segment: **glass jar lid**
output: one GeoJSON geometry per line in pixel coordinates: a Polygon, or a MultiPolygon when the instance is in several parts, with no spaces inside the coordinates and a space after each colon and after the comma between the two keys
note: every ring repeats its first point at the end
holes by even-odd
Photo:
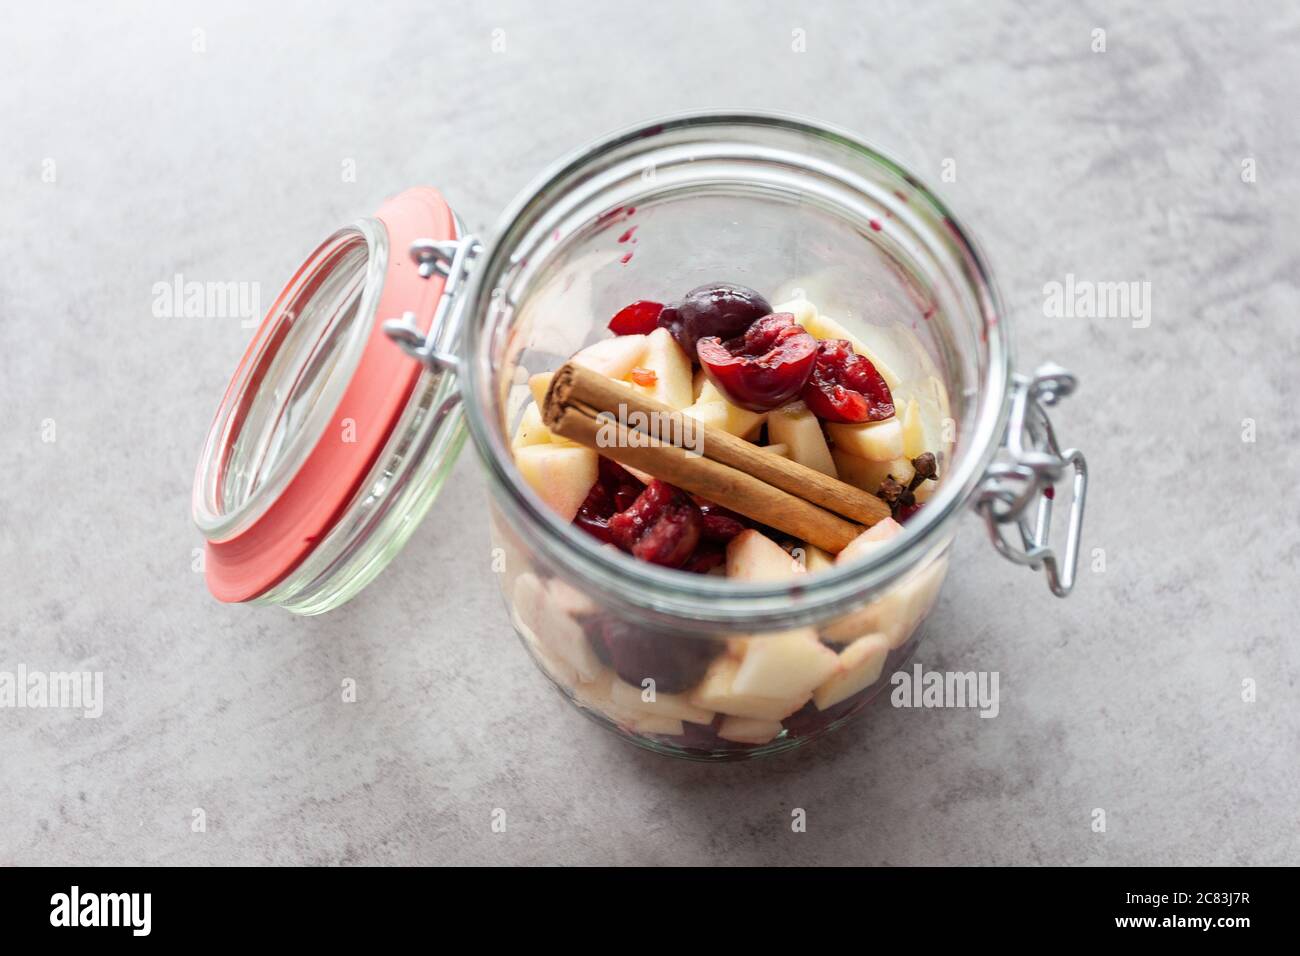
{"type": "MultiPolygon", "coordinates": [[[[327,540],[351,505],[373,493],[373,484],[394,480],[392,457],[408,438],[399,427],[408,418],[423,371],[392,339],[406,346],[432,329],[447,277],[406,250],[458,239],[458,225],[451,209],[435,189],[415,187],[387,200],[374,216],[335,232],[308,256],[270,308],[232,378],[205,441],[194,484],[192,507],[195,521],[206,538],[205,574],[211,592],[223,602],[257,601],[292,575],[327,540]],[[397,330],[385,329],[384,319],[401,315],[397,330]]],[[[455,388],[455,381],[442,381],[442,389],[455,388]]],[[[344,552],[354,542],[336,542],[344,552]]]]}

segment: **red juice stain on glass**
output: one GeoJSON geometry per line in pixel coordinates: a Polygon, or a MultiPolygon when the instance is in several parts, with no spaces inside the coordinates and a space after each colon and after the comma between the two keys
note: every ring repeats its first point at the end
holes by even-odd
{"type": "Polygon", "coordinates": [[[620,244],[632,241],[635,232],[638,227],[636,226],[632,226],[623,233],[617,240],[620,244]]]}
{"type": "Polygon", "coordinates": [[[875,219],[869,220],[869,224],[872,230],[878,232],[882,231],[882,227],[879,221],[875,219]]]}

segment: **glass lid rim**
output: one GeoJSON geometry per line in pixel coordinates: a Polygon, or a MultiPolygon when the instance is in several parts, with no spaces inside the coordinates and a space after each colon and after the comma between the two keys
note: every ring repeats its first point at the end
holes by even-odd
{"type": "MultiPolygon", "coordinates": [[[[361,360],[383,290],[389,252],[387,231],[377,218],[363,217],[335,230],[302,259],[269,308],[230,379],[210,425],[198,462],[192,490],[191,517],[207,541],[226,541],[238,536],[258,521],[284,491],[329,424],[361,360]],[[305,421],[271,467],[270,475],[230,511],[216,506],[223,489],[220,466],[240,432],[230,426],[251,377],[275,359],[276,349],[267,350],[272,332],[285,320],[285,307],[307,282],[322,280],[339,267],[347,244],[359,240],[365,245],[366,259],[359,271],[362,285],[354,314],[339,356],[340,364],[326,375],[326,396],[314,404],[305,421]]],[[[258,385],[255,394],[278,383],[264,381],[258,385]]]]}
{"type": "Polygon", "coordinates": [[[846,129],[790,114],[760,111],[693,111],[649,120],[614,131],[573,151],[549,165],[516,196],[499,218],[488,253],[474,273],[463,345],[462,381],[469,429],[491,480],[541,531],[534,537],[552,558],[568,561],[581,574],[611,578],[640,606],[662,608],[665,602],[704,603],[717,615],[772,611],[771,602],[799,597],[794,609],[804,614],[867,588],[880,587],[901,575],[930,551],[964,511],[997,452],[1008,415],[1007,399],[1012,373],[1010,334],[1001,297],[981,249],[948,204],[898,160],[846,129]],[[484,327],[496,277],[509,265],[510,250],[505,241],[533,217],[540,199],[603,155],[641,140],[650,142],[664,133],[698,128],[749,126],[831,139],[903,179],[947,220],[948,231],[969,258],[970,284],[987,329],[988,379],[981,391],[969,447],[950,480],[936,490],[929,503],[909,524],[909,532],[879,549],[868,560],[826,570],[791,583],[741,583],[706,575],[690,575],[649,565],[608,549],[570,525],[563,524],[523,486],[522,477],[508,470],[509,446],[486,415],[492,404],[490,338],[484,327]]]}

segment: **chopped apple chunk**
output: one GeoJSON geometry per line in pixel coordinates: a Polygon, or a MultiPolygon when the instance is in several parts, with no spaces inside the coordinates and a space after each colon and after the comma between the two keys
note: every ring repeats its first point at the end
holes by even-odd
{"type": "Polygon", "coordinates": [[[736,695],[781,699],[805,698],[837,669],[838,655],[821,643],[815,631],[809,628],[801,628],[792,631],[749,638],[739,667],[733,679],[731,689],[736,695]]]}
{"type": "Polygon", "coordinates": [[[792,460],[832,477],[838,477],[837,469],[822,431],[820,422],[802,401],[794,401],[771,412],[767,420],[769,441],[784,444],[789,448],[789,456],[792,460]]]}
{"type": "Polygon", "coordinates": [[[871,461],[848,453],[836,447],[832,453],[840,479],[870,493],[876,494],[884,478],[891,476],[900,483],[907,484],[914,474],[914,468],[908,460],[902,458],[883,462],[871,461]]]}
{"type": "Polygon", "coordinates": [[[870,634],[855,640],[840,653],[837,671],[814,690],[813,699],[818,710],[825,710],[855,695],[874,683],[879,679],[890,648],[888,636],[881,634],[870,634]]]}
{"type": "Polygon", "coordinates": [[[653,701],[645,701],[643,689],[616,678],[612,685],[610,698],[615,705],[625,710],[640,715],[689,721],[698,724],[710,724],[714,717],[714,712],[691,704],[686,693],[673,694],[656,691],[653,701]]]}
{"type": "Polygon", "coordinates": [[[684,732],[684,726],[682,720],[674,718],[650,715],[651,716],[636,716],[631,725],[631,729],[639,733],[669,736],[681,736],[684,732]]]}
{"type": "Polygon", "coordinates": [[[540,409],[545,407],[545,398],[554,375],[552,371],[533,374],[528,381],[528,386],[536,404],[540,409]]]}
{"type": "Polygon", "coordinates": [[[709,379],[702,368],[695,373],[694,386],[694,402],[701,403],[725,400],[725,397],[709,379]]]}
{"type": "Polygon", "coordinates": [[[756,436],[767,417],[766,413],[755,413],[739,407],[723,399],[707,401],[700,401],[682,410],[684,415],[689,415],[702,423],[706,430],[720,430],[736,436],[748,439],[756,436]]]}
{"type": "Polygon", "coordinates": [[[572,357],[571,361],[613,379],[623,379],[635,368],[643,364],[642,360],[648,350],[648,337],[644,335],[623,335],[599,341],[579,351],[572,357]]]}
{"type": "Polygon", "coordinates": [[[828,569],[834,566],[834,557],[828,552],[811,544],[803,543],[802,547],[804,552],[804,566],[809,573],[828,569]]]}
{"type": "Polygon", "coordinates": [[[629,373],[634,365],[654,373],[654,384],[633,386],[648,395],[677,409],[685,409],[693,403],[694,395],[692,363],[666,328],[658,328],[647,336],[644,356],[627,368],[629,373]]]}
{"type": "Polygon", "coordinates": [[[515,616],[515,622],[521,633],[543,660],[552,676],[566,684],[593,680],[599,676],[603,668],[593,652],[582,628],[568,612],[554,600],[554,593],[533,573],[523,573],[515,581],[512,606],[515,616]]]}
{"type": "Polygon", "coordinates": [[[754,529],[747,529],[734,537],[727,547],[726,563],[727,577],[747,581],[781,581],[805,572],[804,567],[775,542],[754,529]]]}
{"type": "Polygon", "coordinates": [[[837,448],[858,457],[874,461],[886,462],[903,457],[903,436],[901,427],[896,417],[881,422],[857,424],[828,423],[827,429],[837,448]]]}
{"type": "Polygon", "coordinates": [[[535,404],[531,404],[526,407],[518,425],[515,436],[512,442],[512,447],[517,450],[531,445],[546,444],[552,442],[552,435],[542,422],[539,407],[535,404]]]}
{"type": "Polygon", "coordinates": [[[810,694],[805,694],[783,700],[737,693],[733,688],[733,682],[740,665],[740,658],[730,655],[725,655],[713,660],[704,677],[690,693],[689,698],[691,705],[732,716],[774,721],[779,721],[799,710],[808,701],[810,694]]]}
{"type": "Polygon", "coordinates": [[[598,457],[595,451],[575,444],[533,444],[515,449],[516,463],[525,480],[542,499],[564,521],[572,521],[598,477],[598,457]]]}
{"type": "Polygon", "coordinates": [[[885,518],[853,539],[836,557],[836,564],[842,564],[861,559],[903,531],[903,526],[892,518],[885,518]]]}
{"type": "Polygon", "coordinates": [[[922,454],[926,449],[924,428],[919,404],[916,399],[910,399],[901,417],[901,423],[903,446],[903,457],[910,460],[922,454]]]}
{"type": "Polygon", "coordinates": [[[717,731],[717,735],[724,740],[755,745],[768,743],[782,732],[783,726],[779,720],[765,720],[741,717],[729,716],[722,721],[717,731]]]}

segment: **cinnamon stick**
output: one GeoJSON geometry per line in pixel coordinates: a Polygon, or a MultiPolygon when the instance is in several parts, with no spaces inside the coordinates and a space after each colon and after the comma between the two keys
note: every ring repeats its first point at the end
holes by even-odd
{"type": "Polygon", "coordinates": [[[761,451],[759,447],[723,431],[706,428],[702,423],[659,401],[582,366],[568,363],[554,374],[543,409],[543,421],[552,432],[592,448],[622,464],[641,470],[833,553],[839,551],[863,530],[856,521],[869,526],[891,515],[889,505],[864,491],[787,459],[761,451]],[[687,436],[686,448],[660,438],[687,436]],[[629,423],[652,422],[649,432],[629,423]]]}

